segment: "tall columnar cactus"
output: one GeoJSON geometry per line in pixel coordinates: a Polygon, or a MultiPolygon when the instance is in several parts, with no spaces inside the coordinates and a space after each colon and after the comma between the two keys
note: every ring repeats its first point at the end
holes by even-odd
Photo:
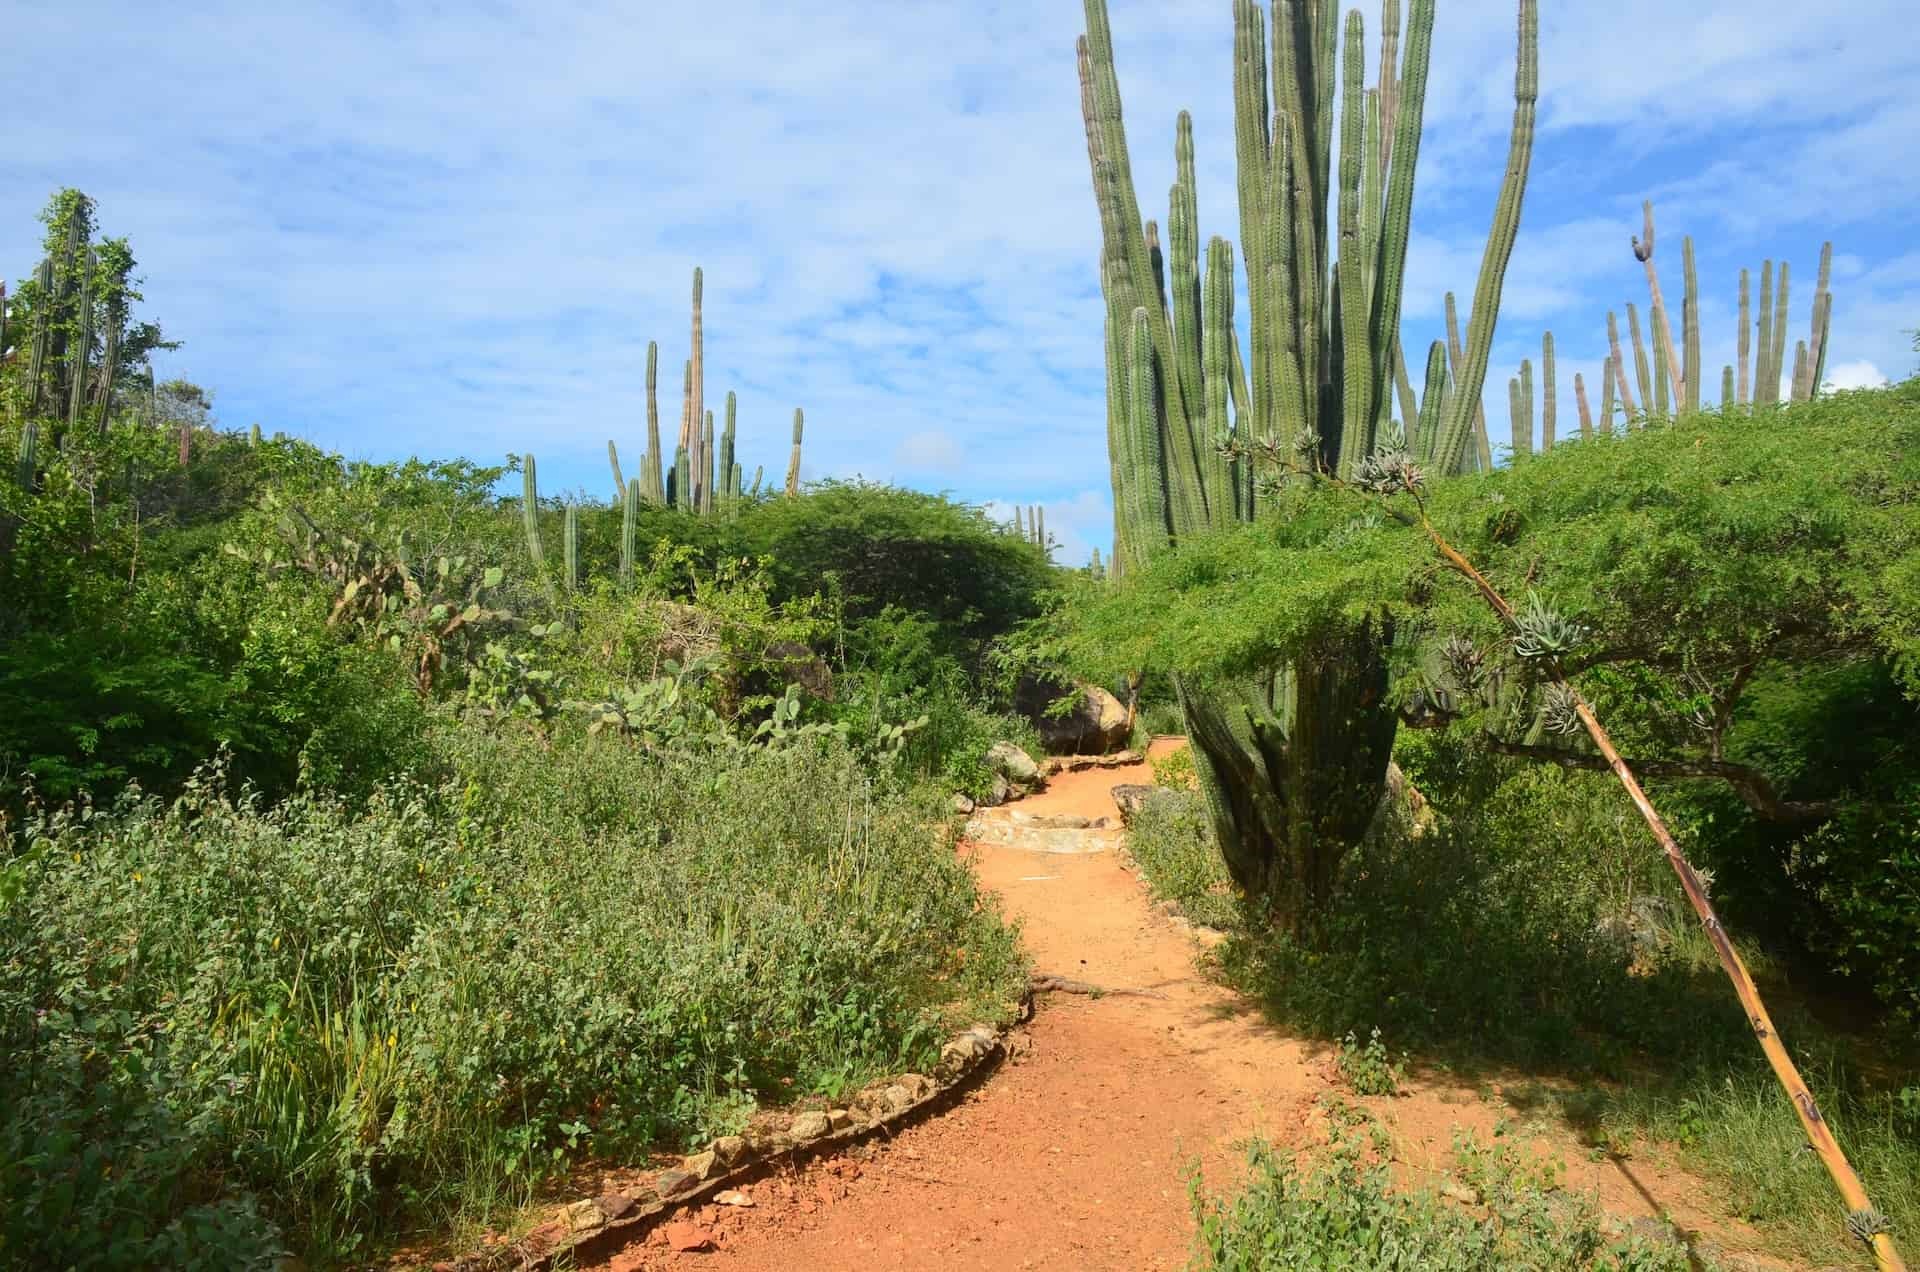
{"type": "Polygon", "coordinates": [[[1786,369],[1786,357],[1790,283],[1788,263],[1783,260],[1779,267],[1774,299],[1775,309],[1771,330],[1772,343],[1769,358],[1769,380],[1767,386],[1767,404],[1776,406],[1780,400],[1780,380],[1786,369]]]}
{"type": "MultiPolygon", "coordinates": [[[[1484,403],[1477,401],[1473,404],[1474,420],[1474,447],[1464,467],[1477,471],[1489,471],[1492,466],[1491,444],[1486,423],[1484,403]]],[[[1450,291],[1445,294],[1445,321],[1448,353],[1452,367],[1460,367],[1464,357],[1454,293],[1450,291]]]]}
{"type": "Polygon", "coordinates": [[[546,574],[546,564],[538,514],[539,500],[536,461],[534,455],[530,453],[524,456],[523,467],[523,494],[522,505],[524,530],[533,570],[543,578],[546,574]]]}
{"type": "Polygon", "coordinates": [[[1654,413],[1660,417],[1671,417],[1672,405],[1670,394],[1670,368],[1671,352],[1666,343],[1667,323],[1661,322],[1653,325],[1653,353],[1652,364],[1654,380],[1654,413]]]}
{"type": "MultiPolygon", "coordinates": [[[[1650,296],[1649,320],[1652,340],[1657,353],[1664,351],[1662,366],[1677,400],[1683,396],[1683,373],[1674,344],[1672,329],[1654,261],[1655,235],[1651,200],[1643,202],[1643,219],[1644,241],[1638,237],[1633,238],[1632,246],[1636,258],[1643,263],[1647,277],[1650,296]]],[[[1663,406],[1661,414],[1667,413],[1663,406]]]]}
{"type": "Polygon", "coordinates": [[[616,443],[610,438],[607,444],[608,456],[613,478],[616,501],[623,500],[627,483],[622,473],[616,443]]]}
{"type": "Polygon", "coordinates": [[[563,586],[568,592],[573,590],[579,585],[578,528],[578,506],[569,502],[564,509],[563,534],[563,586]]]}
{"type": "Polygon", "coordinates": [[[639,512],[641,503],[644,497],[641,478],[632,478],[628,483],[624,491],[622,503],[622,522],[620,546],[620,576],[623,581],[631,581],[634,574],[637,549],[639,512]]]}
{"type": "Polygon", "coordinates": [[[1602,393],[1602,406],[1598,425],[1601,435],[1611,435],[1613,431],[1613,419],[1616,402],[1616,392],[1625,382],[1620,375],[1615,357],[1610,356],[1603,362],[1602,393]]]}
{"type": "MultiPolygon", "coordinates": [[[[1231,244],[1209,239],[1201,272],[1190,120],[1175,125],[1176,176],[1167,223],[1171,271],[1159,269],[1132,179],[1106,0],[1088,0],[1079,60],[1087,149],[1102,231],[1101,282],[1106,303],[1109,451],[1116,514],[1115,573],[1123,576],[1189,533],[1253,517],[1263,488],[1250,471],[1256,455],[1278,454],[1350,476],[1377,450],[1413,443],[1426,470],[1444,475],[1484,465],[1480,403],[1530,161],[1537,90],[1536,0],[1519,0],[1514,116],[1508,161],[1464,335],[1451,322],[1451,361],[1429,359],[1428,400],[1393,428],[1402,292],[1436,0],[1410,0],[1403,30],[1399,0],[1384,4],[1381,84],[1367,90],[1362,18],[1348,15],[1344,33],[1334,4],[1279,0],[1272,32],[1257,0],[1235,0],[1233,78],[1240,262],[1244,263],[1249,335],[1244,364],[1234,328],[1231,244]],[[1341,145],[1334,147],[1337,91],[1341,145]]],[[[1297,923],[1324,903],[1337,859],[1364,829],[1380,799],[1396,721],[1383,696],[1390,629],[1363,623],[1275,676],[1245,683],[1177,684],[1222,847],[1236,879],[1297,923]]]]}
{"type": "Polygon", "coordinates": [[[646,392],[647,448],[643,463],[643,495],[656,505],[665,505],[666,497],[663,471],[664,461],[659,424],[657,389],[658,351],[657,342],[649,341],[645,384],[646,392]]]}
{"type": "Polygon", "coordinates": [[[1553,335],[1550,330],[1543,334],[1541,438],[1541,451],[1550,450],[1554,444],[1557,424],[1557,392],[1553,335]]]}
{"type": "Polygon", "coordinates": [[[791,453],[786,477],[785,492],[788,497],[798,496],[800,488],[800,477],[804,428],[804,415],[801,408],[795,407],[791,438],[791,453]]]}
{"type": "Polygon", "coordinates": [[[1684,273],[1683,316],[1682,411],[1695,414],[1701,409],[1703,368],[1699,316],[1698,281],[1692,236],[1685,236],[1683,240],[1683,269],[1684,273]]]}
{"type": "Polygon", "coordinates": [[[1653,381],[1652,363],[1647,352],[1637,311],[1632,302],[1626,304],[1635,363],[1635,374],[1640,396],[1639,402],[1642,411],[1651,414],[1655,411],[1656,391],[1653,381]]]}
{"type": "Polygon", "coordinates": [[[23,490],[29,492],[33,489],[37,467],[38,421],[30,416],[25,421],[22,429],[15,475],[17,485],[23,490]]]}
{"type": "Polygon", "coordinates": [[[1736,404],[1736,391],[1733,364],[1726,364],[1723,368],[1721,402],[1723,408],[1730,408],[1736,404]]]}
{"type": "MultiPolygon", "coordinates": [[[[1594,436],[1594,423],[1590,403],[1582,373],[1576,372],[1574,379],[1574,389],[1581,436],[1583,440],[1590,439],[1594,436]]],[[[1603,366],[1603,379],[1607,372],[1603,366]]]]}
{"type": "Polygon", "coordinates": [[[738,466],[735,461],[737,400],[735,392],[729,391],[725,402],[725,425],[721,436],[718,455],[719,489],[719,510],[728,517],[733,516],[739,494],[736,470],[738,466]]]}
{"type": "MultiPolygon", "coordinates": [[[[28,365],[27,391],[25,395],[25,410],[30,416],[41,409],[45,371],[49,356],[51,336],[48,305],[36,303],[33,310],[32,339],[28,365]]],[[[35,274],[36,296],[43,297],[51,295],[53,286],[53,264],[50,258],[42,261],[35,274]]]]}
{"type": "Polygon", "coordinates": [[[1830,241],[1823,244],[1817,278],[1810,344],[1811,369],[1807,389],[1808,398],[1817,395],[1825,380],[1828,336],[1830,332],[1832,297],[1830,289],[1832,245],[1830,241]]]}
{"type": "Polygon", "coordinates": [[[1754,406],[1771,405],[1777,401],[1778,381],[1778,367],[1769,367],[1773,346],[1773,262],[1765,259],[1762,265],[1758,303],[1755,376],[1751,401],[1754,406]],[[1770,374],[1773,387],[1770,392],[1768,386],[1770,374]]]}
{"type": "Polygon", "coordinates": [[[90,286],[96,260],[93,252],[89,249],[84,255],[77,286],[78,330],[68,348],[69,399],[67,409],[67,422],[70,429],[80,425],[87,398],[88,363],[93,337],[93,307],[90,286]]]}
{"type": "Polygon", "coordinates": [[[697,266],[692,278],[691,356],[688,363],[687,379],[691,430],[690,449],[690,467],[694,484],[691,505],[697,511],[709,510],[712,495],[711,422],[704,409],[703,271],[697,266]]]}
{"type": "MultiPolygon", "coordinates": [[[[1617,393],[1619,402],[1626,418],[1630,420],[1635,412],[1635,404],[1625,376],[1624,359],[1616,314],[1610,309],[1607,318],[1607,331],[1609,347],[1608,363],[1611,368],[1611,376],[1603,388],[1610,396],[1617,393]]],[[[1612,413],[1610,409],[1602,413],[1608,431],[1611,427],[1612,413]]]]}
{"type": "Polygon", "coordinates": [[[1750,344],[1753,334],[1750,309],[1750,282],[1749,271],[1743,267],[1739,276],[1738,309],[1736,404],[1744,406],[1749,402],[1750,366],[1750,344]]]}

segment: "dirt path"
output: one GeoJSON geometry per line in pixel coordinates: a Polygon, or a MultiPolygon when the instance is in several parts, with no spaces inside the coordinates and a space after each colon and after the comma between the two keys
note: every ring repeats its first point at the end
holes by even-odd
{"type": "MultiPolygon", "coordinates": [[[[825,1160],[753,1185],[751,1209],[707,1205],[689,1217],[716,1238],[705,1253],[676,1253],[660,1231],[595,1266],[614,1272],[702,1267],[730,1272],[794,1272],[798,1269],[1154,1269],[1186,1266],[1193,1234],[1184,1179],[1195,1162],[1216,1182],[1238,1170],[1241,1141],[1255,1133],[1296,1145],[1316,1139],[1315,1099],[1338,1086],[1328,1049],[1273,1030],[1243,1001],[1200,975],[1194,937],[1153,908],[1142,882],[1112,850],[1064,854],[963,843],[981,878],[1020,920],[1037,969],[1105,986],[1152,989],[1163,998],[1045,995],[1030,1026],[1015,1037],[1014,1057],[952,1110],[852,1156],[825,1160]]],[[[1566,1159],[1569,1186],[1598,1189],[1607,1210],[1630,1218],[1665,1211],[1685,1228],[1707,1230],[1728,1249],[1752,1248],[1752,1235],[1713,1221],[1693,1180],[1640,1163],[1593,1162],[1562,1128],[1541,1128],[1541,1146],[1566,1159]]],[[[1468,1088],[1416,1083],[1403,1098],[1362,1101],[1395,1128],[1399,1160],[1411,1171],[1443,1164],[1455,1125],[1488,1134],[1511,1107],[1468,1088]]],[[[1116,815],[1109,788],[1152,779],[1143,766],[1057,775],[1048,791],[1017,806],[1026,814],[1116,815]]]]}

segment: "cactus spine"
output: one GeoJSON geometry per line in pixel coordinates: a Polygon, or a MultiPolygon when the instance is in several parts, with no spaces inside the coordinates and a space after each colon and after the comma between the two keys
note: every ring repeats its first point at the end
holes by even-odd
{"type": "MultiPolygon", "coordinates": [[[[1109,448],[1117,529],[1110,569],[1121,578],[1188,533],[1253,516],[1258,495],[1250,464],[1257,453],[1291,454],[1349,475],[1378,448],[1403,441],[1392,427],[1404,274],[1436,1],[1410,0],[1403,29],[1398,0],[1384,4],[1381,83],[1367,90],[1362,20],[1329,4],[1277,3],[1272,32],[1257,0],[1234,0],[1233,81],[1239,236],[1248,302],[1247,364],[1240,365],[1232,309],[1232,251],[1224,237],[1208,241],[1203,280],[1193,193],[1191,120],[1177,120],[1166,283],[1133,184],[1106,0],[1085,0],[1087,28],[1078,48],[1083,117],[1102,244],[1099,274],[1106,306],[1109,448]],[[1337,105],[1344,104],[1337,168],[1332,138],[1337,105]]],[[[1384,630],[1364,623],[1271,682],[1177,686],[1225,854],[1237,880],[1297,919],[1324,901],[1334,865],[1377,806],[1396,719],[1382,704],[1384,630]]],[[[1519,0],[1514,119],[1508,160],[1463,338],[1454,317],[1447,360],[1430,356],[1428,400],[1411,410],[1403,393],[1404,437],[1418,443],[1430,471],[1445,474],[1486,465],[1481,397],[1530,162],[1537,92],[1537,3],[1519,0]]]]}

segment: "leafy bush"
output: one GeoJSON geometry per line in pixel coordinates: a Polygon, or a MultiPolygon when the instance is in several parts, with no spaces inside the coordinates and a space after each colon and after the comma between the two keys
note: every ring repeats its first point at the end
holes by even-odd
{"type": "Polygon", "coordinates": [[[1401,1062],[1394,1062],[1382,1039],[1381,1031],[1376,1027],[1372,1031],[1368,1041],[1363,1046],[1354,1032],[1349,1031],[1342,1041],[1337,1060],[1339,1070],[1355,1093],[1364,1096],[1390,1096],[1398,1094],[1405,1075],[1404,1052],[1401,1062]]]}
{"type": "MultiPolygon", "coordinates": [[[[937,810],[894,795],[880,803],[853,758],[840,749],[721,747],[655,757],[620,743],[538,742],[459,728],[441,740],[450,777],[436,788],[390,783],[359,812],[310,792],[264,810],[198,778],[174,805],[130,797],[109,811],[43,816],[14,844],[13,901],[0,916],[0,1034],[21,1078],[0,1094],[0,1128],[51,1146],[29,1174],[8,1177],[32,1205],[7,1217],[60,1212],[109,1186],[138,1194],[118,1202],[141,1232],[167,1234],[242,1224],[263,1252],[277,1241],[265,1215],[317,1255],[344,1256],[409,1212],[433,1218],[540,1173],[577,1146],[608,1155],[732,1129],[752,1097],[838,1091],[879,1072],[927,1063],[950,1017],[997,1014],[1019,984],[1012,937],[953,854],[924,830],[937,810]],[[96,1153],[130,1171],[75,1194],[57,1182],[89,1173],[96,1153]]],[[[6,1248],[32,1262],[64,1263],[67,1235],[20,1220],[6,1248]]]]}
{"type": "Polygon", "coordinates": [[[1556,1164],[1525,1160],[1510,1144],[1483,1145],[1470,1134],[1455,1133],[1456,1172],[1480,1200],[1471,1208],[1451,1204],[1430,1190],[1396,1190],[1385,1158],[1390,1142],[1375,1124],[1364,1134],[1336,1110],[1330,1147],[1302,1168],[1260,1140],[1249,1149],[1250,1180],[1229,1198],[1209,1195],[1195,1178],[1190,1187],[1202,1250],[1195,1266],[1220,1272],[1281,1272],[1358,1267],[1379,1272],[1476,1272],[1496,1268],[1582,1269],[1615,1272],[1679,1272],[1697,1266],[1683,1245],[1609,1233],[1593,1198],[1559,1189],[1556,1164]]]}
{"type": "Polygon", "coordinates": [[[1128,851],[1139,864],[1155,898],[1176,901],[1190,918],[1223,929],[1234,925],[1240,914],[1214,835],[1213,825],[1200,792],[1190,789],[1168,789],[1145,801],[1130,819],[1127,839],[1128,851]]]}

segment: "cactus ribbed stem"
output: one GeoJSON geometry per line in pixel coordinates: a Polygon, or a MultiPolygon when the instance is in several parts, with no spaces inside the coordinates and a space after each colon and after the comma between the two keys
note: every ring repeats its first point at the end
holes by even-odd
{"type": "Polygon", "coordinates": [[[712,444],[710,421],[704,406],[703,271],[697,266],[692,276],[691,356],[688,366],[689,421],[694,435],[690,442],[690,467],[695,485],[691,503],[694,511],[705,511],[711,507],[712,444]]]}
{"type": "Polygon", "coordinates": [[[1753,333],[1750,309],[1750,283],[1749,270],[1742,268],[1739,278],[1738,314],[1736,404],[1744,406],[1750,401],[1750,345],[1753,333]]]}
{"type": "Polygon", "coordinates": [[[53,283],[53,264],[49,258],[41,262],[35,277],[37,287],[31,350],[29,357],[25,410],[29,416],[40,412],[43,399],[45,374],[50,344],[49,308],[48,299],[51,295],[53,283]]]}
{"type": "MultiPolygon", "coordinates": [[[[1635,414],[1636,406],[1625,377],[1623,354],[1616,315],[1613,311],[1608,311],[1607,328],[1610,353],[1608,361],[1612,372],[1604,387],[1610,393],[1617,390],[1619,401],[1628,420],[1635,414]]],[[[1606,428],[1611,429],[1612,413],[1610,409],[1603,414],[1606,428]]]]}
{"type": "Polygon", "coordinates": [[[38,421],[30,417],[23,423],[15,476],[16,484],[24,491],[29,492],[33,490],[37,465],[38,421]]]}
{"type": "Polygon", "coordinates": [[[1599,432],[1603,435],[1611,435],[1613,431],[1613,419],[1616,400],[1616,389],[1624,386],[1624,380],[1619,374],[1617,364],[1613,356],[1609,356],[1603,363],[1602,388],[1602,405],[1598,424],[1599,432]]]}
{"type": "Polygon", "coordinates": [[[1684,343],[1681,386],[1682,410],[1696,414],[1701,408],[1703,374],[1699,312],[1698,280],[1692,237],[1683,237],[1683,339],[1684,343]]]}
{"type": "Polygon", "coordinates": [[[1452,471],[1463,453],[1472,416],[1471,403],[1481,396],[1494,337],[1505,273],[1517,236],[1533,143],[1538,94],[1538,17],[1536,0],[1520,0],[1518,53],[1516,58],[1515,105],[1506,171],[1485,250],[1467,328],[1466,361],[1456,372],[1452,411],[1436,461],[1441,472],[1452,471]]]}
{"type": "Polygon", "coordinates": [[[1734,369],[1730,363],[1723,367],[1721,399],[1720,403],[1723,410],[1731,408],[1736,403],[1734,369]]]}
{"type": "Polygon", "coordinates": [[[539,497],[535,456],[530,453],[523,457],[523,523],[530,559],[534,572],[544,578],[546,574],[546,564],[538,514],[539,497]]]}
{"type": "Polygon", "coordinates": [[[1425,374],[1424,391],[1420,404],[1414,436],[1415,452],[1423,463],[1431,463],[1438,444],[1449,381],[1448,349],[1443,341],[1435,341],[1431,344],[1425,374]]]}
{"type": "Polygon", "coordinates": [[[658,344],[649,340],[646,373],[647,453],[643,462],[643,493],[654,505],[665,505],[666,499],[663,473],[664,459],[660,434],[657,390],[658,344]]]}
{"type": "MultiPolygon", "coordinates": [[[[1464,355],[1454,293],[1446,292],[1444,302],[1447,339],[1451,368],[1456,369],[1462,365],[1464,355]]],[[[1483,402],[1475,402],[1473,406],[1473,421],[1474,445],[1480,470],[1485,471],[1492,468],[1490,439],[1488,433],[1483,402]]],[[[1434,449],[1438,452],[1438,441],[1434,449]]]]}
{"type": "Polygon", "coordinates": [[[1515,462],[1522,456],[1530,453],[1531,445],[1530,429],[1523,423],[1522,406],[1522,386],[1518,376],[1509,379],[1509,400],[1511,435],[1509,462],[1515,462]]]}
{"type": "Polygon", "coordinates": [[[1640,408],[1648,414],[1655,414],[1656,392],[1653,382],[1652,363],[1648,355],[1637,311],[1632,302],[1626,304],[1635,366],[1635,375],[1640,394],[1640,408]]]}
{"type": "Polygon", "coordinates": [[[1779,267],[1774,299],[1775,308],[1771,330],[1771,352],[1769,356],[1769,380],[1766,388],[1768,405],[1777,405],[1780,401],[1780,382],[1786,367],[1787,328],[1789,311],[1789,264],[1783,260],[1779,267]]]}
{"type": "Polygon", "coordinates": [[[1580,431],[1582,439],[1591,439],[1594,435],[1594,422],[1586,388],[1582,374],[1576,371],[1574,379],[1574,388],[1580,431]]]}
{"type": "Polygon", "coordinates": [[[639,509],[643,497],[642,482],[638,477],[629,481],[624,491],[622,503],[622,523],[620,547],[620,576],[623,581],[631,582],[636,564],[639,509]]]}
{"type": "Polygon", "coordinates": [[[1769,369],[1768,365],[1773,347],[1773,262],[1765,259],[1762,265],[1756,324],[1755,374],[1751,401],[1755,408],[1777,401],[1777,368],[1773,375],[1774,390],[1770,397],[1767,388],[1769,369]]]}
{"type": "Polygon", "coordinates": [[[616,443],[613,439],[609,439],[607,444],[608,456],[614,484],[616,501],[623,499],[626,487],[626,482],[622,472],[616,443]]]}
{"type": "Polygon", "coordinates": [[[1653,358],[1655,413],[1664,419],[1672,416],[1672,402],[1670,396],[1670,374],[1671,350],[1666,347],[1667,324],[1660,322],[1653,326],[1653,358]]]}
{"type": "Polygon", "coordinates": [[[1554,343],[1552,333],[1548,330],[1543,337],[1541,439],[1540,447],[1543,452],[1551,449],[1554,443],[1557,421],[1557,394],[1555,370],[1554,343]]]}
{"type": "Polygon", "coordinates": [[[799,494],[804,424],[804,417],[801,409],[796,406],[791,437],[791,451],[786,480],[785,492],[790,498],[799,494]]]}
{"type": "Polygon", "coordinates": [[[1831,316],[1832,298],[1830,287],[1832,242],[1823,242],[1817,278],[1810,346],[1811,367],[1809,385],[1809,397],[1817,396],[1824,384],[1831,316]]]}
{"type": "Polygon", "coordinates": [[[1664,369],[1676,399],[1684,393],[1683,374],[1675,347],[1672,330],[1653,258],[1655,239],[1652,204],[1643,200],[1644,242],[1637,237],[1632,241],[1635,257],[1643,263],[1648,280],[1650,299],[1649,319],[1652,339],[1657,354],[1664,352],[1664,369]]]}
{"type": "Polygon", "coordinates": [[[691,458],[688,446],[678,446],[676,450],[675,462],[669,492],[669,503],[682,511],[697,512],[697,508],[693,502],[693,493],[691,485],[691,458]]]}
{"type": "Polygon", "coordinates": [[[564,509],[563,532],[563,588],[571,592],[578,586],[579,576],[578,533],[578,506],[569,502],[564,509]]]}

